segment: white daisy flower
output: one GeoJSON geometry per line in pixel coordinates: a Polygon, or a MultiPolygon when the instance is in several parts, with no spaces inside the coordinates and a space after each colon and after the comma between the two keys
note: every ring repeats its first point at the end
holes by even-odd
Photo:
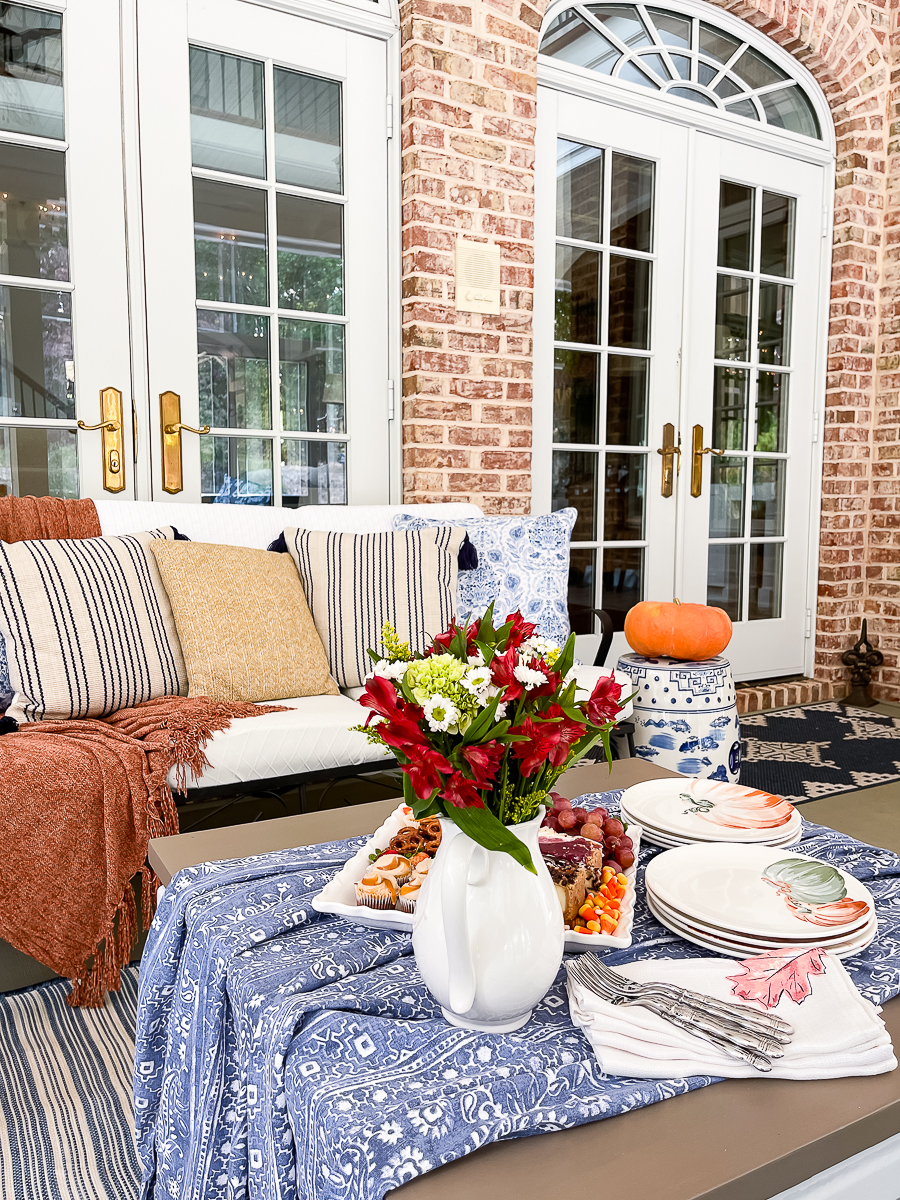
{"type": "Polygon", "coordinates": [[[478,695],[491,685],[492,678],[490,669],[485,666],[471,668],[460,682],[465,689],[474,695],[478,695]]]}
{"type": "Polygon", "coordinates": [[[404,675],[409,664],[405,662],[392,662],[385,659],[380,659],[374,666],[367,678],[374,676],[379,676],[397,680],[401,679],[404,675]]]}
{"type": "Polygon", "coordinates": [[[476,667],[480,667],[485,665],[483,654],[480,648],[476,647],[474,653],[468,656],[467,661],[470,666],[476,667]]]}
{"type": "Polygon", "coordinates": [[[446,732],[457,723],[459,715],[458,710],[451,700],[439,694],[435,694],[424,704],[424,714],[429,726],[432,731],[446,732]]]}
{"type": "Polygon", "coordinates": [[[546,682],[546,678],[542,672],[533,669],[521,662],[515,667],[514,674],[515,678],[525,686],[527,692],[542,685],[546,682]]]}

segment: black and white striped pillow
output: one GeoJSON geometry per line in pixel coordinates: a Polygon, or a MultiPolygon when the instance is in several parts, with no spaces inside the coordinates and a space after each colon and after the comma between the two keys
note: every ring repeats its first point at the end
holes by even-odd
{"type": "Polygon", "coordinates": [[[284,532],[286,547],[298,570],[315,624],[328,656],[331,673],[341,688],[360,687],[372,664],[366,650],[381,651],[383,623],[388,620],[414,651],[425,651],[433,636],[445,631],[454,613],[458,553],[466,531],[444,526],[420,531],[356,534],[287,528],[284,532]]]}
{"type": "Polygon", "coordinates": [[[104,716],[147,700],[170,695],[187,694],[187,676],[170,604],[154,558],[146,547],[154,539],[176,540],[176,530],[167,527],[149,532],[116,537],[0,543],[0,636],[5,639],[13,698],[6,715],[20,722],[104,716]]]}

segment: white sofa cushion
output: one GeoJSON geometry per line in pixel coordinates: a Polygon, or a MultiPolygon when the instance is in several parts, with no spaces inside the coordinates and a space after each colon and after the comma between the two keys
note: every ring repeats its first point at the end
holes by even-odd
{"type": "Polygon", "coordinates": [[[482,516],[477,506],[466,503],[422,505],[335,505],[307,506],[295,509],[249,505],[185,504],[172,502],[98,501],[96,507],[104,535],[118,535],[152,528],[158,525],[173,525],[192,540],[265,549],[288,527],[355,533],[391,532],[394,517],[402,513],[434,517],[450,525],[456,517],[482,516]]]}
{"type": "MultiPolygon", "coordinates": [[[[389,767],[396,761],[379,746],[370,744],[364,735],[349,728],[365,721],[368,711],[345,695],[286,699],[277,702],[289,707],[290,711],[264,714],[256,717],[234,719],[228,729],[215,732],[204,751],[210,765],[198,781],[189,781],[189,788],[218,787],[377,762],[389,767]]],[[[175,768],[169,774],[169,784],[175,786],[175,768]]]]}

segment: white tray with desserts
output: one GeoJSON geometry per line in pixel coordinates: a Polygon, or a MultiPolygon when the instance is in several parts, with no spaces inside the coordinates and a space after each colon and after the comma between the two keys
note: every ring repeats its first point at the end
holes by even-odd
{"type": "MultiPolygon", "coordinates": [[[[412,931],[413,913],[390,907],[380,908],[358,903],[356,887],[373,867],[372,856],[376,851],[385,852],[393,838],[416,825],[409,807],[401,803],[340,871],[312,900],[312,906],[316,911],[338,915],[368,928],[412,931]]],[[[634,864],[623,872],[626,878],[625,893],[621,900],[620,916],[614,933],[577,932],[569,927],[565,932],[565,945],[568,950],[582,950],[587,947],[624,949],[630,946],[634,912],[635,878],[641,833],[640,825],[630,824],[627,831],[633,842],[634,864]]]]}

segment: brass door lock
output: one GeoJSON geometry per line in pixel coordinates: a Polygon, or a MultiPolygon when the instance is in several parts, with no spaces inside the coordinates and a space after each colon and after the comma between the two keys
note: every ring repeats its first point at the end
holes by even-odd
{"type": "Polygon", "coordinates": [[[89,425],[82,420],[78,420],[77,427],[84,431],[102,430],[103,482],[104,489],[112,493],[122,492],[126,485],[125,475],[121,464],[123,429],[122,392],[114,388],[105,388],[100,391],[101,420],[97,424],[89,425]]]}

